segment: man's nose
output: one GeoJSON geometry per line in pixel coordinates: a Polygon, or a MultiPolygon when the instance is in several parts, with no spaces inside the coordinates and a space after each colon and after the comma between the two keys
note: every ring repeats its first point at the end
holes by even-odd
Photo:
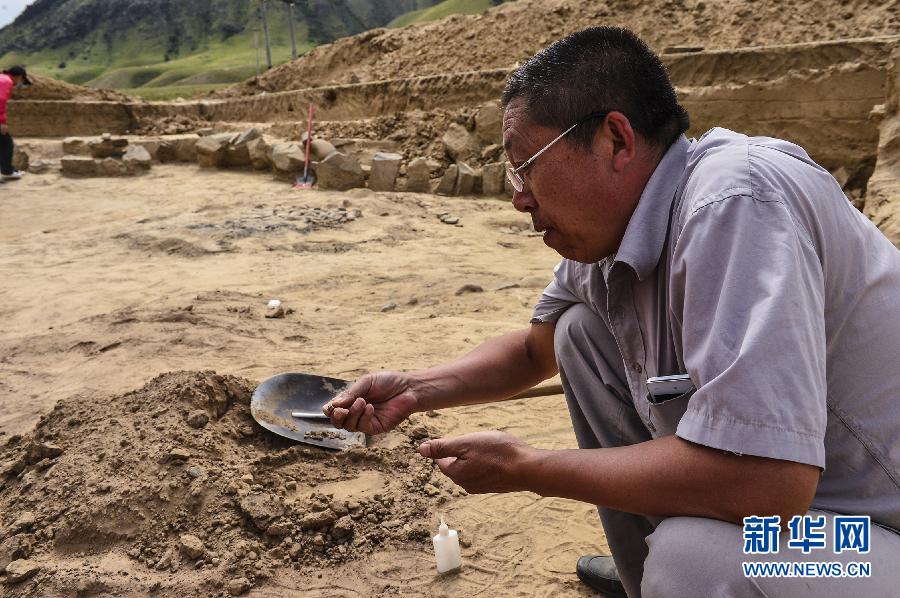
{"type": "Polygon", "coordinates": [[[536,204],[529,188],[526,187],[522,192],[514,191],[512,199],[512,204],[517,211],[524,212],[529,212],[536,208],[536,204]]]}

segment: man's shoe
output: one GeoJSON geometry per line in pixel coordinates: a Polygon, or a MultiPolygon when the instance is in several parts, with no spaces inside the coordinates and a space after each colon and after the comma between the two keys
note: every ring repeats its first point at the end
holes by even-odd
{"type": "Polygon", "coordinates": [[[25,175],[20,171],[15,170],[9,174],[3,174],[2,177],[3,180],[15,180],[20,179],[25,175]]]}
{"type": "Polygon", "coordinates": [[[616,566],[611,556],[594,555],[596,556],[583,556],[577,561],[576,572],[579,579],[585,584],[608,598],[627,598],[627,594],[617,572],[616,566]]]}

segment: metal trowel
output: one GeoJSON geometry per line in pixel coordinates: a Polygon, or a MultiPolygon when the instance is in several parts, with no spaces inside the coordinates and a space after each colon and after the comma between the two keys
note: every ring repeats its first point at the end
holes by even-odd
{"type": "Polygon", "coordinates": [[[366,445],[366,434],[334,428],[322,412],[322,407],[338,393],[350,385],[348,381],[311,374],[299,373],[283,373],[265,380],[255,390],[251,399],[251,415],[263,427],[279,435],[307,444],[342,450],[366,445]]]}

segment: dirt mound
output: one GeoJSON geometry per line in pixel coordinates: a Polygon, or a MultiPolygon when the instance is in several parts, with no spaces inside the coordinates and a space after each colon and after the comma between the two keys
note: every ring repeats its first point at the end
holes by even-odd
{"type": "Polygon", "coordinates": [[[399,29],[377,29],[315,48],[297,60],[281,66],[258,78],[216,93],[222,97],[315,87],[334,84],[429,75],[438,73],[511,67],[561,37],[589,26],[616,25],[630,27],[659,52],[674,46],[703,47],[708,50],[896,34],[900,27],[900,5],[869,0],[849,0],[839,3],[808,0],[788,4],[777,0],[729,0],[714,3],[701,0],[612,0],[583,2],[579,0],[517,0],[492,9],[480,15],[454,15],[438,22],[399,29]]]}
{"type": "Polygon", "coordinates": [[[276,568],[316,569],[355,559],[383,546],[422,545],[429,539],[432,507],[445,493],[429,462],[413,455],[416,442],[434,433],[424,423],[413,421],[368,448],[336,453],[287,441],[262,429],[250,417],[249,400],[254,384],[246,379],[206,372],[163,373],[139,390],[116,397],[80,397],[60,401],[29,436],[12,436],[0,450],[0,565],[26,558],[41,569],[31,578],[14,587],[24,595],[47,595],[73,588],[92,592],[123,591],[141,594],[162,588],[183,595],[189,591],[236,591],[267,579],[276,568]],[[86,563],[90,556],[117,557],[120,571],[106,577],[86,563]]]}
{"type": "Polygon", "coordinates": [[[14,99],[25,100],[66,100],[89,101],[105,101],[128,102],[139,101],[135,98],[117,91],[106,89],[97,89],[76,85],[41,75],[28,74],[33,84],[16,91],[14,99]]]}

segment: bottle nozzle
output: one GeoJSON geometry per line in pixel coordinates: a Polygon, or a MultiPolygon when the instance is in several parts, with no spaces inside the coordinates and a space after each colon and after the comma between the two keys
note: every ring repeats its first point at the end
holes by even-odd
{"type": "Polygon", "coordinates": [[[445,522],[443,516],[441,516],[440,519],[439,534],[442,536],[447,536],[449,533],[449,528],[445,522]]]}

